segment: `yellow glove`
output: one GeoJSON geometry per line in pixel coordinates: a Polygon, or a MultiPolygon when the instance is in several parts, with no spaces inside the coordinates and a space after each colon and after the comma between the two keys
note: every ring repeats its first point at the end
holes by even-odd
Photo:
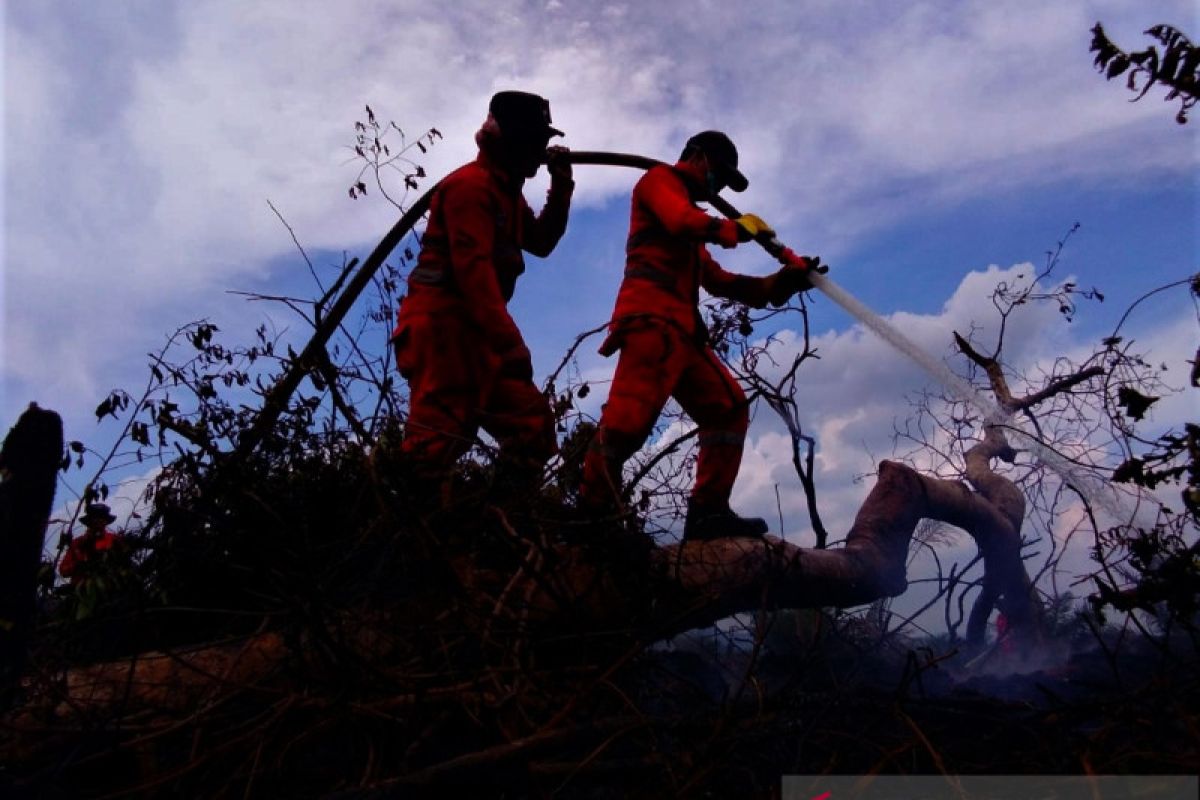
{"type": "Polygon", "coordinates": [[[738,226],[738,239],[742,242],[747,242],[761,237],[768,238],[775,236],[774,231],[762,218],[754,214],[746,214],[735,219],[738,226]]]}

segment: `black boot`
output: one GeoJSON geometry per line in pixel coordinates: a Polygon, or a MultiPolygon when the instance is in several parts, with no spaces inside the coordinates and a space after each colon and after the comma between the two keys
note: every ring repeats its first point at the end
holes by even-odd
{"type": "Polygon", "coordinates": [[[760,538],[767,532],[768,528],[766,521],[760,518],[748,518],[740,517],[729,508],[728,504],[706,504],[693,499],[689,501],[683,537],[684,541],[706,541],[721,538],[760,538]]]}

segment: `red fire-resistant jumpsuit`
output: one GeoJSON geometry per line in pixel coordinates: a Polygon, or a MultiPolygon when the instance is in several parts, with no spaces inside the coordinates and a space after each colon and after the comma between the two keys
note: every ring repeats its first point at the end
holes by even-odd
{"type": "Polygon", "coordinates": [[[522,249],[542,258],[551,252],[565,231],[574,182],[553,180],[542,213],[535,217],[521,193],[523,179],[511,177],[482,151],[477,159],[446,176],[435,192],[418,262],[410,276],[393,335],[398,367],[410,385],[410,411],[402,450],[433,469],[445,469],[468,450],[480,426],[501,445],[501,456],[539,467],[557,450],[548,402],[533,382],[529,351],[506,306],[524,269],[522,249]]]}
{"type": "Polygon", "coordinates": [[[739,470],[748,421],[748,405],[744,392],[708,346],[698,307],[699,289],[760,308],[767,304],[770,286],[766,279],[729,273],[713,260],[703,243],[707,241],[732,246],[737,240],[735,222],[711,217],[694,204],[678,167],[652,167],[634,187],[624,278],[618,294],[609,335],[600,352],[606,356],[619,349],[621,353],[597,435],[585,459],[582,493],[588,503],[607,503],[619,483],[620,467],[643,444],[669,397],[674,397],[699,428],[699,453],[693,499],[706,505],[726,505],[739,470]]]}
{"type": "Polygon", "coordinates": [[[95,558],[115,549],[122,543],[123,537],[106,530],[95,533],[87,532],[72,539],[59,565],[59,573],[74,585],[82,580],[81,573],[86,574],[80,567],[95,558]]]}

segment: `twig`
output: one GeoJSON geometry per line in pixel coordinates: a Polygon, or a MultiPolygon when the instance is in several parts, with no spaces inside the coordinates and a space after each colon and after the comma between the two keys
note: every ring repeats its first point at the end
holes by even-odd
{"type": "Polygon", "coordinates": [[[288,231],[295,245],[302,256],[308,268],[313,279],[319,288],[323,291],[323,287],[319,277],[316,272],[311,261],[297,237],[292,227],[269,199],[266,199],[267,204],[288,231]]]}

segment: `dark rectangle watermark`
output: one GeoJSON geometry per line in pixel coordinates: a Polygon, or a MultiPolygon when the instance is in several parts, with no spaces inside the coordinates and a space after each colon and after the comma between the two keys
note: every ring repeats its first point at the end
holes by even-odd
{"type": "Polygon", "coordinates": [[[1200,795],[1200,777],[1192,776],[834,776],[799,775],[783,777],[782,800],[1196,800],[1200,795]]]}

